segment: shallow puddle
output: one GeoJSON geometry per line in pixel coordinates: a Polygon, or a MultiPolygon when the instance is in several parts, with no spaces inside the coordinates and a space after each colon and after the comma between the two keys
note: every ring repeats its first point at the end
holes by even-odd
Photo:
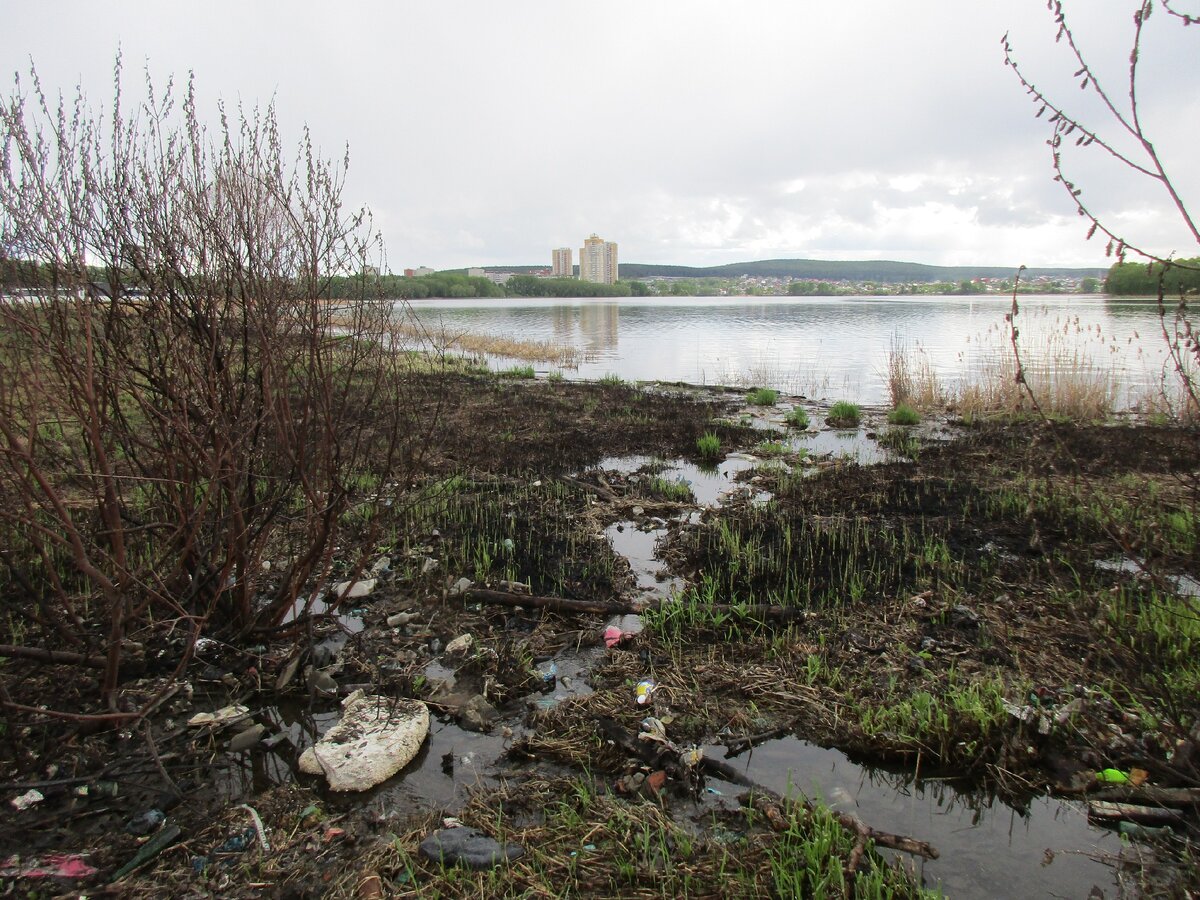
{"type": "Polygon", "coordinates": [[[868,437],[868,430],[864,428],[857,429],[827,429],[816,432],[802,432],[791,437],[789,441],[792,451],[807,450],[810,457],[829,457],[839,461],[855,462],[860,465],[871,465],[891,461],[898,458],[895,454],[881,447],[874,438],[868,437]]]}
{"type": "Polygon", "coordinates": [[[616,553],[624,557],[629,563],[632,573],[636,579],[636,588],[644,598],[664,598],[677,593],[683,589],[684,581],[669,574],[655,554],[657,542],[667,533],[667,526],[641,529],[633,521],[622,521],[608,526],[604,533],[616,553]]]}
{"type": "MultiPolygon", "coordinates": [[[[913,858],[928,887],[940,886],[950,898],[1034,897],[1086,897],[1094,884],[1106,891],[1114,884],[1111,868],[1088,855],[1117,855],[1123,846],[1115,833],[1088,825],[1085,805],[1046,797],[1036,797],[1021,811],[990,795],[958,787],[952,780],[925,778],[859,766],[837,750],[822,748],[793,737],[772,740],[727,761],[751,779],[779,792],[818,798],[837,810],[852,813],[871,827],[928,841],[941,852],[938,860],[913,858]]],[[[706,752],[721,759],[725,748],[709,747],[706,752]]],[[[729,785],[725,793],[738,793],[743,789],[729,785]]]]}
{"type": "Polygon", "coordinates": [[[696,503],[702,506],[717,505],[729,493],[740,488],[735,480],[738,474],[751,468],[760,461],[747,454],[732,454],[719,464],[709,467],[702,467],[682,459],[668,461],[658,460],[648,456],[609,457],[599,463],[598,468],[631,475],[648,466],[655,466],[657,477],[669,480],[681,480],[690,486],[696,503]]]}

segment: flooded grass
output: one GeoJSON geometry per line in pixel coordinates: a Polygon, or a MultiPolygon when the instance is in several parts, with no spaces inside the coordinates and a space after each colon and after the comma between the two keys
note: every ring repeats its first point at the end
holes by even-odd
{"type": "MultiPolygon", "coordinates": [[[[1200,706],[1199,617],[1184,587],[1199,574],[1194,475],[1200,456],[1192,434],[1174,429],[1009,423],[964,429],[952,443],[927,440],[928,426],[895,426],[876,441],[867,435],[884,411],[867,409],[857,430],[790,436],[776,417],[742,428],[723,401],[621,384],[585,385],[464,375],[452,377],[421,476],[399,490],[377,480],[361,487],[396,501],[371,508],[373,594],[342,603],[325,594],[306,632],[270,640],[252,652],[205,651],[202,690],[173,697],[150,728],[160,760],[192,764],[201,784],[171,818],[187,829],[187,850],[166,854],[132,882],[136,896],[196,890],[236,897],[268,892],[341,896],[918,896],[944,888],[957,897],[1041,889],[1079,895],[1113,880],[1083,854],[1113,851],[1115,838],[1088,823],[1080,795],[1101,768],[1148,769],[1156,785],[1171,785],[1200,706]],[[294,775],[295,760],[338,716],[337,697],[317,693],[317,669],[343,694],[354,687],[428,702],[435,718],[429,739],[405,771],[361,796],[331,795],[316,778],[294,775]],[[417,845],[448,816],[524,848],[523,857],[481,873],[437,864],[420,855],[417,845]],[[227,737],[179,726],[201,701],[205,710],[241,700],[272,743],[228,754],[227,737]],[[941,844],[942,858],[921,865],[863,844],[837,815],[852,810],[866,823],[941,844]],[[272,851],[254,850],[196,873],[192,859],[246,828],[239,803],[254,805],[271,836],[272,851]],[[734,769],[761,786],[811,803],[782,803],[771,816],[741,799],[734,769]],[[496,713],[479,731],[464,713],[465,699],[480,696],[496,713]],[[563,611],[538,605],[543,599],[614,605],[612,613],[563,611]],[[616,730],[667,752],[638,754],[607,737],[616,730]],[[728,769],[680,771],[671,754],[726,764],[728,769]],[[1045,849],[1066,850],[1044,873],[1045,849]],[[466,635],[468,647],[451,655],[446,645],[466,635]],[[491,605],[480,588],[514,601],[491,605]]],[[[132,748],[133,735],[61,744],[59,765],[87,773],[118,749],[145,768],[141,782],[93,819],[112,832],[162,791],[150,757],[132,748]]],[[[112,837],[95,858],[112,869],[136,849],[132,837],[112,837]]],[[[48,817],[36,833],[41,846],[62,849],[61,833],[48,817]]]]}

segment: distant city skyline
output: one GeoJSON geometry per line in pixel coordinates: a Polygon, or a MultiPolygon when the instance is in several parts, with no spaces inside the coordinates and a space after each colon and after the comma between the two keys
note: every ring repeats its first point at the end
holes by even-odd
{"type": "Polygon", "coordinates": [[[574,272],[572,260],[572,249],[569,247],[555,248],[552,252],[552,261],[551,274],[555,277],[569,277],[573,276],[574,272]]]}
{"type": "Polygon", "coordinates": [[[618,251],[617,243],[600,238],[595,232],[585,240],[579,256],[579,280],[603,284],[614,284],[619,278],[618,251]]]}

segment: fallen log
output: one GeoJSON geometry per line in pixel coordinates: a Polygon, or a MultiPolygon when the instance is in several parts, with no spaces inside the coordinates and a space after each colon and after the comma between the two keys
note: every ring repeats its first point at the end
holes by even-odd
{"type": "Polygon", "coordinates": [[[1184,808],[1200,805],[1200,788],[1167,788],[1144,784],[1139,786],[1109,788],[1092,795],[1095,800],[1120,802],[1145,805],[1184,808]]]}
{"type": "Polygon", "coordinates": [[[1091,801],[1088,805],[1088,819],[1104,822],[1130,821],[1145,824],[1172,824],[1181,822],[1181,814],[1175,810],[1124,803],[1104,801],[1091,801]]]}
{"type": "MultiPolygon", "coordinates": [[[[614,600],[610,601],[596,601],[524,594],[472,587],[455,597],[466,601],[525,608],[539,608],[557,612],[609,615],[620,615],[640,612],[679,602],[675,600],[667,600],[656,603],[644,603],[614,600]]],[[[712,604],[709,608],[715,612],[767,621],[790,622],[804,617],[804,611],[798,608],[764,604],[740,605],[712,604]]]]}
{"type": "Polygon", "coordinates": [[[92,656],[70,651],[53,650],[42,648],[2,644],[0,648],[0,656],[24,659],[55,664],[75,665],[86,667],[103,669],[107,663],[105,656],[92,656]]]}
{"type": "Polygon", "coordinates": [[[556,612],[578,613],[608,615],[626,614],[638,611],[632,603],[621,601],[594,601],[504,592],[481,588],[470,588],[457,597],[467,601],[524,608],[545,609],[556,612]]]}

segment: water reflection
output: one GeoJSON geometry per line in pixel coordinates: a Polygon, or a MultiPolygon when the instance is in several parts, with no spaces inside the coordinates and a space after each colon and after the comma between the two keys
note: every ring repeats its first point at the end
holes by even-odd
{"type": "MultiPolygon", "coordinates": [[[[836,809],[851,812],[873,827],[930,841],[941,853],[939,860],[921,862],[918,871],[930,885],[939,884],[951,898],[1087,896],[1091,885],[1111,886],[1113,879],[1110,869],[1090,856],[1120,851],[1121,841],[1115,834],[1089,825],[1083,805],[1046,797],[1030,798],[1024,805],[1013,806],[988,793],[966,787],[955,779],[915,778],[913,774],[857,765],[839,751],[820,747],[791,736],[770,741],[729,761],[752,779],[783,794],[789,791],[820,799],[836,809]],[[1047,865],[1047,850],[1054,851],[1053,862],[1047,865]]],[[[723,748],[709,748],[718,757],[723,748]]]]}
{"type": "MultiPolygon", "coordinates": [[[[1008,297],[965,298],[858,297],[838,298],[632,298],[618,301],[585,299],[431,300],[413,302],[417,315],[430,327],[561,343],[582,351],[588,358],[572,376],[593,379],[612,372],[628,380],[684,381],[698,384],[759,383],[815,398],[855,400],[871,404],[887,402],[887,354],[899,342],[920,355],[948,385],[1011,352],[1005,318],[1011,307],[1008,297]]],[[[1161,371],[1163,348],[1155,304],[1091,296],[1023,296],[1019,320],[1022,350],[1031,356],[1048,353],[1069,363],[1116,371],[1131,389],[1152,387],[1161,371]]]]}

